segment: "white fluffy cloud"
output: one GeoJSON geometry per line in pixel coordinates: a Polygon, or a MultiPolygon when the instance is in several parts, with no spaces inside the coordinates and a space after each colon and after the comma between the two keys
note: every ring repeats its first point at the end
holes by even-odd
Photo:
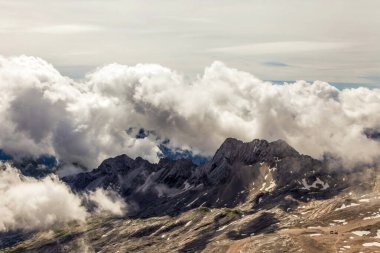
{"type": "Polygon", "coordinates": [[[127,206],[124,200],[115,192],[109,190],[109,191],[104,190],[104,189],[99,188],[94,191],[87,193],[89,194],[84,194],[87,199],[87,200],[95,204],[96,208],[95,207],[95,212],[101,215],[105,215],[110,214],[114,216],[118,216],[120,217],[126,214],[127,208],[127,206]]]}
{"type": "Polygon", "coordinates": [[[122,216],[126,214],[127,206],[123,199],[115,192],[101,189],[97,189],[93,192],[84,193],[79,195],[72,192],[67,185],[60,181],[57,176],[50,176],[40,180],[34,178],[21,175],[18,170],[7,163],[0,162],[0,232],[5,231],[21,229],[26,230],[45,229],[57,225],[66,223],[72,221],[85,222],[87,217],[92,213],[96,213],[100,215],[122,216]],[[86,209],[89,202],[96,205],[91,213],[86,209]]]}
{"type": "Polygon", "coordinates": [[[380,156],[380,143],[363,135],[364,128],[380,128],[380,89],[371,90],[363,88],[339,90],[325,82],[317,81],[311,84],[301,80],[291,84],[277,85],[259,80],[251,74],[228,67],[218,61],[206,68],[204,73],[195,80],[189,81],[182,75],[160,65],[142,64],[131,66],[113,64],[102,67],[89,74],[82,81],[75,81],[61,75],[49,64],[38,58],[21,56],[10,58],[0,57],[0,114],[3,121],[0,127],[0,147],[14,154],[25,153],[51,153],[68,162],[78,162],[90,167],[96,166],[105,157],[126,153],[133,157],[140,156],[156,162],[158,149],[154,139],[135,139],[124,132],[130,127],[141,127],[154,131],[163,138],[168,138],[174,146],[191,149],[209,155],[213,153],[226,137],[234,137],[247,141],[257,138],[272,140],[282,138],[301,152],[320,158],[326,151],[342,158],[346,165],[350,166],[358,162],[376,162],[380,156]]]}
{"type": "Polygon", "coordinates": [[[2,118],[2,123],[0,127],[0,147],[14,155],[50,153],[55,155],[59,158],[69,162],[76,162],[93,168],[103,159],[121,152],[127,152],[133,156],[142,155],[152,160],[157,159],[158,149],[155,144],[148,140],[136,140],[129,138],[125,133],[124,125],[128,125],[124,113],[119,112],[126,109],[118,100],[93,91],[88,83],[77,83],[61,75],[49,64],[38,58],[21,56],[21,57],[6,58],[0,57],[0,114],[2,118]]]}
{"type": "Polygon", "coordinates": [[[84,222],[87,215],[86,209],[82,206],[80,198],[72,193],[66,185],[59,181],[57,177],[48,177],[41,180],[21,176],[16,169],[7,164],[0,163],[0,231],[4,231],[18,229],[44,229],[60,223],[64,223],[75,220],[84,222]]]}

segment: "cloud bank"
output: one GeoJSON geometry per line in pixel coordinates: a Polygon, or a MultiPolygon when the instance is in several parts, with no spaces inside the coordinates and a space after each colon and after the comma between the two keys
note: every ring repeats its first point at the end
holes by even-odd
{"type": "Polygon", "coordinates": [[[0,57],[0,114],[2,121],[0,128],[0,147],[13,154],[33,154],[50,153],[65,161],[79,163],[93,168],[107,157],[125,153],[133,157],[140,156],[157,163],[160,153],[156,138],[136,138],[126,133],[130,127],[150,129],[163,139],[170,139],[171,146],[210,156],[227,136],[249,141],[257,137],[269,140],[283,139],[302,153],[318,158],[328,153],[341,158],[346,166],[352,166],[358,163],[372,163],[380,160],[380,142],[364,133],[365,129],[380,129],[380,90],[363,88],[339,90],[325,82],[317,81],[310,83],[303,81],[278,85],[260,80],[251,74],[228,67],[220,62],[215,62],[205,69],[204,73],[191,81],[175,71],[156,64],[140,64],[133,66],[111,64],[97,69],[81,80],[72,80],[62,75],[51,65],[39,58],[22,56],[8,58],[0,57]]]}
{"type": "Polygon", "coordinates": [[[0,163],[0,231],[20,229],[30,230],[33,229],[44,229],[52,226],[58,223],[64,223],[75,220],[84,222],[87,215],[86,209],[81,204],[80,198],[72,193],[66,185],[59,181],[57,177],[47,177],[41,180],[37,180],[33,178],[21,176],[16,169],[12,168],[9,164],[0,163]]]}
{"type": "Polygon", "coordinates": [[[244,45],[228,47],[216,48],[209,50],[209,52],[215,52],[235,54],[242,55],[258,55],[273,54],[273,55],[294,53],[305,52],[320,51],[327,50],[331,50],[349,47],[350,45],[346,43],[326,42],[304,41],[285,41],[281,42],[277,42],[259,43],[244,45]]]}
{"type": "Polygon", "coordinates": [[[60,181],[57,176],[50,176],[40,180],[30,177],[22,176],[19,171],[7,163],[0,162],[0,232],[20,229],[25,230],[46,229],[55,225],[64,224],[71,221],[85,222],[90,213],[84,203],[90,201],[96,205],[92,213],[96,213],[99,215],[121,216],[126,214],[127,206],[120,196],[115,193],[101,189],[81,195],[74,194],[67,185],[60,181]]]}
{"type": "Polygon", "coordinates": [[[107,191],[103,189],[99,188],[95,189],[97,190],[85,194],[87,201],[92,202],[95,206],[95,213],[102,215],[105,214],[109,214],[113,216],[120,217],[121,217],[126,214],[127,210],[127,206],[123,199],[116,192],[112,191],[107,191]]]}

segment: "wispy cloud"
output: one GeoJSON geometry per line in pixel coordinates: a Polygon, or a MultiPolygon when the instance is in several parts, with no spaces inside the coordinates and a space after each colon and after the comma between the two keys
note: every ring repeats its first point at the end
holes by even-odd
{"type": "Polygon", "coordinates": [[[3,33],[8,33],[13,31],[14,27],[6,25],[2,25],[4,24],[0,25],[0,34],[3,33]]]}
{"type": "Polygon", "coordinates": [[[277,67],[289,67],[289,65],[281,62],[270,61],[268,62],[264,62],[263,64],[268,66],[277,67]]]}
{"type": "Polygon", "coordinates": [[[210,24],[215,23],[219,23],[214,19],[206,17],[162,17],[165,19],[173,21],[188,23],[196,23],[205,24],[209,23],[210,24]]]}
{"type": "Polygon", "coordinates": [[[366,79],[369,80],[370,80],[374,82],[380,82],[380,75],[370,75],[362,77],[366,79]]]}
{"type": "Polygon", "coordinates": [[[103,30],[103,27],[91,25],[68,24],[67,24],[63,24],[65,25],[58,25],[46,26],[34,27],[28,30],[28,32],[36,33],[55,34],[69,34],[76,33],[93,32],[97,32],[103,30]]]}
{"type": "Polygon", "coordinates": [[[301,52],[320,51],[327,50],[331,50],[345,48],[351,46],[351,44],[342,42],[329,42],[307,41],[285,41],[281,42],[275,42],[257,43],[241,45],[226,47],[221,47],[209,49],[208,52],[245,55],[253,55],[276,54],[285,54],[301,52]]]}

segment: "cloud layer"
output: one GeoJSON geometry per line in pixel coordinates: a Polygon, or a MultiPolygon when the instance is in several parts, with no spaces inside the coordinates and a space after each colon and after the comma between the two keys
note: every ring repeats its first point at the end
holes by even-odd
{"type": "Polygon", "coordinates": [[[271,54],[275,55],[282,54],[293,54],[301,52],[307,52],[329,50],[335,50],[341,48],[349,47],[350,45],[346,43],[321,42],[309,41],[286,41],[284,42],[278,42],[260,43],[244,45],[229,47],[215,48],[209,51],[212,52],[216,52],[234,54],[246,56],[247,55],[252,55],[271,54]]]}
{"type": "Polygon", "coordinates": [[[255,76],[226,66],[220,62],[215,62],[205,69],[204,73],[194,80],[190,81],[177,72],[159,65],[151,64],[139,64],[135,66],[112,64],[99,68],[80,81],[75,81],[63,76],[49,64],[38,58],[21,56],[9,58],[0,57],[0,115],[3,121],[0,127],[0,147],[13,154],[33,154],[50,153],[67,162],[77,162],[92,168],[104,158],[122,153],[126,153],[133,157],[140,156],[154,162],[158,161],[159,150],[155,139],[145,138],[136,139],[126,133],[127,129],[134,127],[154,130],[157,135],[170,140],[173,147],[192,149],[196,153],[211,155],[226,137],[234,137],[247,141],[257,138],[272,140],[282,138],[301,152],[319,158],[325,153],[331,153],[343,159],[345,165],[352,166],[358,163],[370,163],[378,161],[380,156],[380,142],[370,138],[364,133],[364,129],[380,129],[380,90],[363,88],[339,90],[325,82],[317,81],[310,83],[300,81],[290,84],[277,85],[259,80],[255,76]]]}

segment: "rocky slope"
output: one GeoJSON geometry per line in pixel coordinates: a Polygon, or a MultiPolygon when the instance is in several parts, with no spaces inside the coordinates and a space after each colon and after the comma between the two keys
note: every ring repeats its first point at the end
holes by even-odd
{"type": "Polygon", "coordinates": [[[380,251],[380,182],[377,175],[379,170],[373,167],[362,168],[350,171],[328,169],[328,164],[299,153],[283,141],[268,142],[263,140],[257,140],[247,143],[234,139],[227,139],[217,151],[211,160],[200,166],[196,166],[189,160],[181,159],[175,161],[164,159],[157,164],[152,164],[142,158],[132,159],[125,155],[105,160],[98,168],[90,172],[64,178],[74,191],[86,191],[100,187],[113,189],[123,196],[129,207],[128,217],[119,218],[108,218],[93,216],[84,224],[72,224],[52,230],[29,233],[8,233],[0,236],[0,248],[5,252],[190,252],[372,252],[380,251]]]}

